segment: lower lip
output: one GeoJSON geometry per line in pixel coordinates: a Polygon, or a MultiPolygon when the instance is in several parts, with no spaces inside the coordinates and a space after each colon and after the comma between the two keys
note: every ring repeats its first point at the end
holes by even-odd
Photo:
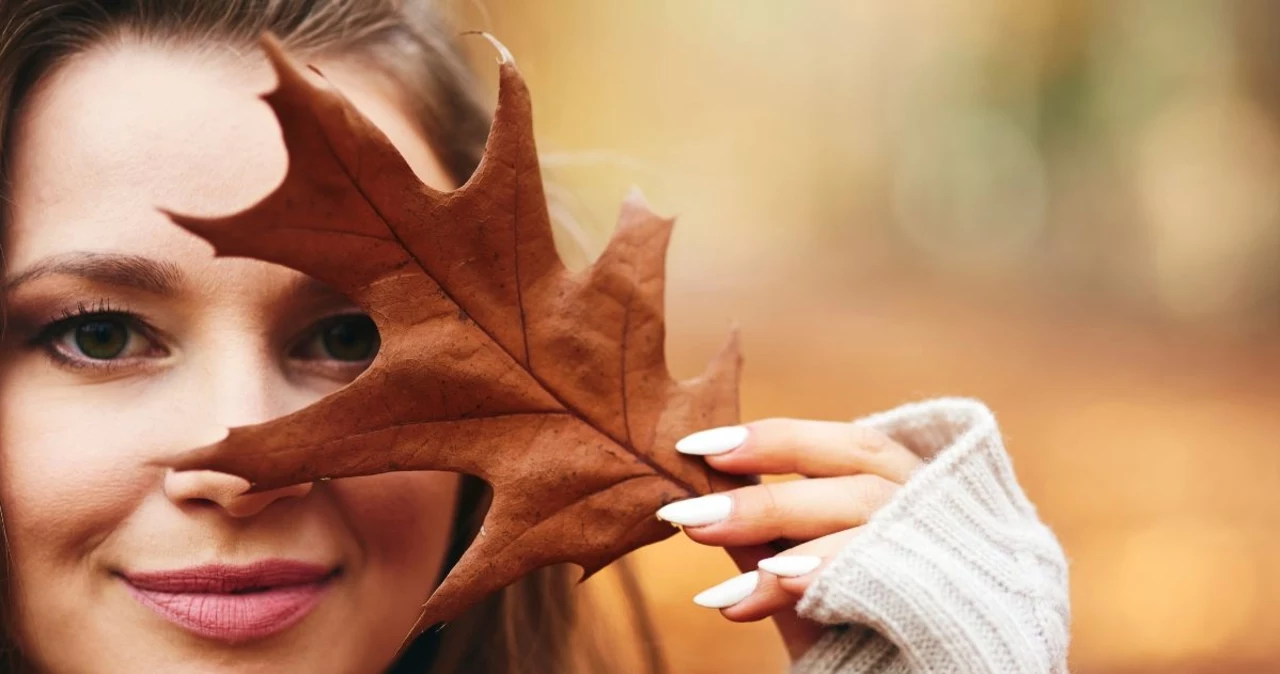
{"type": "Polygon", "coordinates": [[[240,594],[218,593],[175,593],[141,589],[126,582],[129,591],[142,604],[166,619],[199,636],[227,643],[237,643],[265,638],[284,631],[301,621],[317,607],[329,589],[331,578],[313,583],[285,586],[254,592],[240,594]]]}

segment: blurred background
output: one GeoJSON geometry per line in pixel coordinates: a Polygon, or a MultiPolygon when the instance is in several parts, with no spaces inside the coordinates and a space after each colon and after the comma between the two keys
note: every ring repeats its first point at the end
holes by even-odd
{"type": "MultiPolygon", "coordinates": [[[[668,349],[678,374],[695,375],[736,320],[745,343],[744,415],[849,419],[911,400],[945,394],[979,396],[995,408],[1021,480],[1072,558],[1073,673],[1280,672],[1280,408],[1280,2],[1207,0],[538,0],[459,0],[460,27],[490,30],[509,46],[532,88],[539,141],[570,245],[593,255],[605,244],[625,190],[637,184],[660,212],[679,216],[670,256],[668,349]]],[[[786,657],[769,624],[735,625],[689,602],[694,593],[736,573],[726,556],[677,537],[635,555],[673,673],[782,672],[786,657]]],[[[479,71],[494,83],[493,53],[479,40],[472,47],[479,71]]],[[[607,575],[589,585],[614,602],[607,575]]]]}

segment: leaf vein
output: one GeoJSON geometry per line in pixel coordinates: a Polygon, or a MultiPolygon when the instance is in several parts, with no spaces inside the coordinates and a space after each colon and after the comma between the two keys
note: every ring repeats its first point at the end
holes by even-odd
{"type": "MultiPolygon", "coordinates": [[[[446,286],[428,272],[427,266],[417,254],[407,246],[390,220],[364,189],[334,148],[328,129],[321,125],[325,140],[324,145],[355,190],[384,225],[397,243],[421,270],[423,274],[435,280],[445,297],[461,310],[463,305],[446,286]]],[[[640,451],[627,439],[619,439],[584,416],[574,415],[644,463],[665,479],[691,494],[699,493],[693,486],[640,451]]],[[[566,410],[574,410],[533,368],[530,363],[523,367],[541,388],[566,410]]],[[[511,359],[520,365],[519,359],[504,346],[488,328],[479,321],[472,322],[511,359]]],[[[529,347],[525,326],[523,300],[519,299],[517,303],[521,314],[523,339],[527,352],[529,347]]]]}

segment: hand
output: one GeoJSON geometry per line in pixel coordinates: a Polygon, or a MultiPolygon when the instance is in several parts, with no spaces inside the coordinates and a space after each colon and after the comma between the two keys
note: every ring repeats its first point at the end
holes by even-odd
{"type": "Polygon", "coordinates": [[[793,658],[801,656],[821,635],[822,627],[796,617],[794,606],[813,581],[877,510],[887,503],[922,462],[915,454],[879,431],[850,423],[770,418],[740,426],[717,428],[690,435],[676,444],[682,453],[703,456],[714,469],[737,474],[799,474],[809,479],[755,485],[670,504],[657,511],[660,518],[683,527],[685,533],[697,543],[725,547],[744,573],[696,596],[695,603],[720,610],[727,619],[742,622],[773,616],[793,658]],[[778,554],[780,547],[790,544],[794,546],[778,554]]]}

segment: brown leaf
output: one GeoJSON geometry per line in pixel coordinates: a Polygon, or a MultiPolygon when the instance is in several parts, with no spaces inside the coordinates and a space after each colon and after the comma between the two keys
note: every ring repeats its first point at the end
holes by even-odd
{"type": "Polygon", "coordinates": [[[232,431],[223,442],[176,457],[170,466],[219,470],[247,477],[258,491],[302,482],[404,470],[447,470],[479,476],[495,490],[482,532],[427,602],[415,631],[452,618],[480,599],[540,567],[569,561],[590,575],[626,553],[674,533],[653,514],[664,503],[742,484],[674,451],[674,440],[698,429],[737,422],[738,346],[733,337],[700,379],[677,383],[668,372],[664,351],[664,260],[672,222],[654,215],[637,195],[624,202],[617,232],[598,261],[578,274],[565,269],[555,249],[534,145],[529,92],[511,61],[501,64],[499,103],[483,159],[470,181],[454,192],[440,192],[422,184],[386,137],[334,90],[316,85],[290,64],[278,45],[269,38],[263,44],[280,82],[265,98],[279,119],[290,161],[283,183],[260,202],[232,216],[208,219],[169,214],[177,223],[212,243],[220,256],[246,256],[290,266],[343,291],[373,318],[382,336],[381,349],[371,366],[351,384],[293,415],[232,431]]]}

